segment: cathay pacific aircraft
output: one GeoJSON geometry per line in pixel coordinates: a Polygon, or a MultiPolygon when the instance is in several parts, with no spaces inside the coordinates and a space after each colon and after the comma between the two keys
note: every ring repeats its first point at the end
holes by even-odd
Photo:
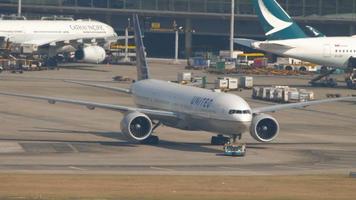
{"type": "MultiPolygon", "coordinates": [[[[329,67],[356,67],[356,36],[338,37],[308,37],[304,32],[292,19],[280,5],[274,0],[252,0],[254,4],[256,12],[267,37],[267,41],[257,41],[249,39],[235,39],[236,43],[256,49],[286,57],[294,58],[329,67]]],[[[321,36],[321,33],[314,29],[308,29],[314,32],[314,35],[321,36]]]]}
{"type": "Polygon", "coordinates": [[[106,52],[104,47],[112,42],[116,42],[119,38],[112,27],[104,23],[93,20],[0,20],[0,39],[6,42],[10,42],[14,45],[18,45],[30,53],[35,52],[42,54],[48,55],[50,63],[56,66],[56,61],[54,58],[58,53],[69,52],[76,52],[75,55],[76,59],[89,63],[101,63],[106,57],[106,52]]]}
{"type": "MultiPolygon", "coordinates": [[[[233,140],[240,139],[243,134],[250,133],[253,138],[260,142],[272,142],[278,135],[280,128],[278,121],[270,115],[263,113],[273,112],[285,109],[300,108],[317,104],[334,102],[344,100],[355,100],[355,97],[346,97],[307,102],[278,105],[274,105],[256,108],[251,108],[247,102],[242,98],[234,94],[220,93],[209,90],[187,86],[160,80],[151,79],[148,66],[146,60],[139,22],[137,14],[133,20],[135,34],[137,67],[137,81],[128,89],[104,86],[78,82],[72,82],[78,84],[112,90],[113,91],[126,93],[132,95],[134,101],[137,106],[133,107],[68,99],[29,95],[4,92],[0,92],[0,95],[3,95],[47,101],[52,104],[59,103],[64,103],[85,106],[91,110],[97,108],[110,110],[120,112],[124,115],[121,121],[121,131],[129,140],[135,142],[154,143],[158,143],[158,137],[153,135],[155,129],[162,125],[188,131],[207,131],[215,134],[228,136],[233,140]]],[[[212,144],[223,144],[227,137],[218,137],[214,136],[212,139],[212,144]]]]}

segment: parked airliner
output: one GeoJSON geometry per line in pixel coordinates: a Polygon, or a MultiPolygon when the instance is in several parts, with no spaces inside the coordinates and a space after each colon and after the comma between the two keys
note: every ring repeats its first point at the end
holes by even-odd
{"type": "MultiPolygon", "coordinates": [[[[58,53],[62,53],[68,51],[77,51],[75,53],[77,60],[90,63],[101,63],[106,57],[106,52],[104,46],[117,41],[118,37],[113,28],[107,24],[93,20],[0,20],[0,38],[5,42],[10,42],[15,45],[18,45],[30,53],[35,52],[48,55],[50,58],[54,58],[58,53]]],[[[56,60],[50,60],[55,64],[56,64],[56,60]]]]}
{"type": "MultiPolygon", "coordinates": [[[[356,67],[356,36],[338,37],[308,37],[303,31],[292,19],[280,5],[274,0],[253,0],[256,12],[267,37],[267,41],[259,41],[248,39],[235,39],[236,43],[256,49],[286,57],[294,58],[329,67],[356,67]]],[[[315,34],[320,35],[320,32],[315,34]]]]}
{"type": "MultiPolygon", "coordinates": [[[[52,104],[59,103],[65,103],[85,106],[91,110],[98,108],[112,110],[120,112],[124,114],[121,124],[121,132],[131,141],[149,143],[158,143],[158,137],[152,135],[155,129],[162,124],[166,126],[189,131],[206,131],[217,134],[228,136],[233,140],[240,139],[242,135],[249,132],[253,138],[260,142],[271,142],[278,136],[280,128],[278,121],[270,115],[264,113],[286,109],[299,108],[322,103],[327,103],[345,100],[356,100],[356,97],[347,97],[281,105],[275,105],[257,108],[251,108],[247,102],[242,98],[233,94],[214,92],[209,90],[187,86],[160,80],[151,79],[148,66],[146,60],[145,53],[138,16],[134,15],[133,20],[135,35],[137,63],[137,81],[133,83],[129,89],[118,88],[79,82],[72,82],[78,84],[102,88],[124,93],[131,94],[137,107],[131,107],[120,105],[116,105],[77,100],[20,94],[5,92],[0,92],[0,95],[4,95],[31,99],[44,100],[52,104]]],[[[224,144],[226,137],[212,137],[212,144],[224,144]]]]}

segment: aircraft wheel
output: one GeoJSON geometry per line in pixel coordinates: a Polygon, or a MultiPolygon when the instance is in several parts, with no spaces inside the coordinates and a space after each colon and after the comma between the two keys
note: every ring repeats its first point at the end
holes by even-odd
{"type": "Polygon", "coordinates": [[[217,135],[219,136],[213,136],[211,139],[211,145],[224,145],[230,141],[230,138],[229,137],[225,137],[221,135],[217,135]]]}

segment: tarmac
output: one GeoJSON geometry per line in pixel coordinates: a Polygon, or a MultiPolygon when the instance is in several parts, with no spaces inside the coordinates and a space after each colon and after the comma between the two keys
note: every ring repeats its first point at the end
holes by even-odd
{"type": "MultiPolygon", "coordinates": [[[[43,173],[70,173],[134,174],[195,175],[295,175],[324,174],[348,174],[356,169],[356,102],[341,102],[324,104],[300,109],[286,110],[271,114],[279,121],[281,128],[280,136],[273,142],[266,144],[256,142],[249,134],[244,134],[242,140],[247,143],[247,155],[243,157],[224,157],[222,147],[209,145],[212,133],[183,131],[167,127],[159,127],[154,134],[160,137],[160,144],[156,146],[134,144],[123,140],[120,131],[121,114],[117,112],[97,109],[92,111],[80,106],[64,104],[51,105],[46,102],[40,101],[0,96],[0,172],[43,173]]],[[[49,71],[27,72],[23,74],[11,74],[7,72],[0,74],[0,91],[66,98],[133,106],[131,96],[101,89],[88,87],[65,82],[62,80],[77,80],[128,88],[130,83],[113,82],[112,77],[119,75],[136,79],[136,68],[132,66],[93,65],[75,64],[67,65],[60,70],[49,71]]],[[[343,88],[311,88],[307,86],[309,77],[287,77],[259,76],[255,78],[255,85],[290,85],[313,90],[319,100],[325,98],[327,93],[337,93],[345,96],[355,94],[356,91],[343,88]]],[[[186,71],[183,64],[173,65],[163,61],[150,61],[151,73],[154,79],[175,80],[178,72],[186,71]]],[[[251,99],[252,90],[244,90],[236,93],[246,99],[252,107],[264,106],[272,103],[251,99]]],[[[208,74],[208,81],[212,82],[217,75],[208,74]]],[[[193,71],[195,75],[207,75],[202,71],[193,71]]]]}

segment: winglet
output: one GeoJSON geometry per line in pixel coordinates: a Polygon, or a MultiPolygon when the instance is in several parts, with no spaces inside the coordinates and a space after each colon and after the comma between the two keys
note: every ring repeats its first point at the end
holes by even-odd
{"type": "Polygon", "coordinates": [[[133,14],[133,25],[135,37],[136,51],[136,61],[137,73],[137,77],[138,81],[141,80],[149,79],[149,71],[147,61],[146,62],[145,48],[143,43],[141,30],[139,21],[138,16],[136,13],[134,16],[133,14]]]}

